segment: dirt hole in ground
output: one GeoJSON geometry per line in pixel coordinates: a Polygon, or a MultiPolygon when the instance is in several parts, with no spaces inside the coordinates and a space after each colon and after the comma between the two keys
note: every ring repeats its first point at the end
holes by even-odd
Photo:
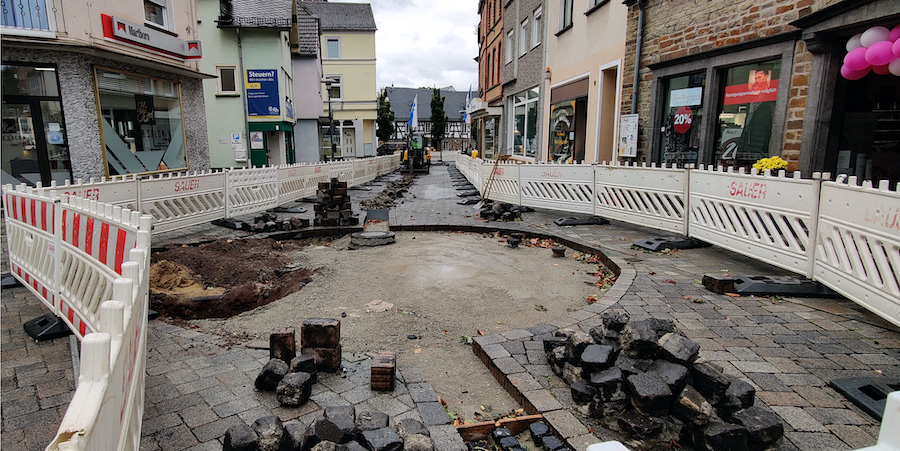
{"type": "Polygon", "coordinates": [[[174,245],[154,252],[151,259],[150,283],[151,307],[165,316],[186,319],[227,318],[272,302],[298,290],[311,281],[316,269],[303,267],[295,263],[291,256],[307,246],[328,243],[330,239],[317,238],[298,240],[277,240],[269,238],[256,239],[222,239],[196,246],[174,245]]]}

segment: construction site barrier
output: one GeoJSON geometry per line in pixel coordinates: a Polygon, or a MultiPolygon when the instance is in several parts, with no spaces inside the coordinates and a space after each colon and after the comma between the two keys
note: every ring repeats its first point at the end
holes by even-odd
{"type": "Polygon", "coordinates": [[[816,174],[810,179],[803,179],[798,171],[789,176],[783,171],[776,175],[713,167],[687,168],[608,164],[513,164],[475,159],[465,155],[456,155],[457,168],[487,199],[554,210],[602,216],[641,226],[647,226],[696,238],[816,280],[900,327],[900,192],[882,181],[876,189],[869,180],[861,183],[854,177],[828,181],[829,175],[816,174]]]}
{"type": "Polygon", "coordinates": [[[80,375],[75,393],[58,431],[48,450],[139,450],[144,398],[144,377],[146,365],[146,331],[149,296],[149,269],[151,216],[94,200],[64,194],[60,196],[55,185],[48,189],[6,185],[3,189],[10,268],[13,275],[69,326],[82,342],[80,375]]]}
{"type": "Polygon", "coordinates": [[[398,169],[400,162],[400,155],[386,155],[377,157],[322,163],[302,163],[272,167],[232,169],[220,171],[167,173],[147,178],[124,176],[66,184],[57,188],[63,194],[101,202],[151,215],[154,224],[152,233],[159,233],[209,222],[216,219],[256,213],[315,194],[318,184],[335,177],[353,187],[398,169]]]}

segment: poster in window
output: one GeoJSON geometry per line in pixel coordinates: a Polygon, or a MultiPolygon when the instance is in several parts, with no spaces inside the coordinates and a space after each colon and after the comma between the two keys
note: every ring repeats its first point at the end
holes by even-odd
{"type": "Polygon", "coordinates": [[[152,96],[140,95],[135,95],[135,106],[137,114],[137,122],[141,124],[156,125],[155,114],[154,99],[152,96]]]}
{"type": "Polygon", "coordinates": [[[267,69],[261,70],[246,70],[246,89],[248,116],[258,118],[280,119],[280,97],[278,93],[278,84],[277,71],[273,69],[267,69]]]}
{"type": "Polygon", "coordinates": [[[255,150],[264,148],[263,141],[263,132],[255,131],[257,132],[250,132],[249,137],[250,135],[250,147],[255,150]]]}

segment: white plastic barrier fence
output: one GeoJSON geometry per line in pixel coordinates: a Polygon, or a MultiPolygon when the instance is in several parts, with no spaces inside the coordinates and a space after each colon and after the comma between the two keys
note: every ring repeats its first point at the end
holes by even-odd
{"type": "Polygon", "coordinates": [[[878,314],[894,324],[900,324],[900,193],[888,189],[887,182],[875,189],[868,181],[858,187],[855,178],[851,178],[849,185],[842,181],[823,183],[822,189],[815,257],[815,279],[878,314]]]}
{"type": "Polygon", "coordinates": [[[158,233],[224,217],[226,208],[225,172],[206,173],[171,176],[160,176],[139,181],[140,211],[154,217],[154,232],[158,233]]]}
{"type": "Polygon", "coordinates": [[[618,165],[608,165],[604,164],[595,168],[596,179],[595,186],[595,214],[597,215],[683,234],[687,234],[687,169],[626,166],[618,165]]]}
{"type": "MultiPolygon", "coordinates": [[[[489,194],[490,198],[498,201],[516,204],[521,204],[521,193],[519,168],[521,165],[508,161],[501,161],[498,165],[489,164],[481,165],[479,169],[480,173],[480,178],[485,187],[490,183],[489,194]]],[[[484,188],[480,191],[484,192],[484,188]]]]}
{"type": "MultiPolygon", "coordinates": [[[[900,195],[883,183],[877,190],[869,184],[857,188],[854,177],[848,183],[824,182],[818,173],[811,179],[802,179],[797,171],[789,179],[783,171],[777,176],[700,168],[696,170],[599,165],[522,164],[518,171],[522,205],[563,211],[598,215],[684,234],[711,243],[817,280],[900,327],[900,195]]],[[[493,162],[472,159],[464,155],[456,155],[457,168],[484,194],[483,176],[489,175],[493,162]]],[[[499,189],[491,188],[487,198],[515,203],[514,178],[507,179],[503,174],[499,189]]]]}
{"type": "Polygon", "coordinates": [[[255,213],[305,197],[314,195],[319,183],[336,177],[352,186],[367,182],[399,168],[400,155],[387,155],[378,157],[327,163],[303,163],[276,167],[235,169],[218,172],[192,173],[171,173],[143,179],[128,176],[76,184],[54,187],[62,194],[103,202],[151,215],[154,220],[154,234],[236,215],[255,213]]]}
{"type": "Polygon", "coordinates": [[[146,328],[149,297],[148,285],[151,217],[112,205],[66,195],[59,197],[56,190],[7,185],[3,188],[10,267],[13,275],[33,292],[83,340],[81,373],[78,386],[58,432],[47,450],[137,450],[139,446],[144,397],[144,376],[146,364],[146,328]]]}
{"type": "Polygon", "coordinates": [[[813,249],[810,237],[815,235],[815,230],[820,184],[818,180],[800,179],[800,172],[794,173],[794,178],[787,178],[783,170],[777,178],[766,173],[763,177],[740,172],[706,169],[701,168],[690,173],[690,236],[760,260],[773,265],[812,277],[813,249]]]}
{"type": "Polygon", "coordinates": [[[858,450],[856,451],[897,451],[900,447],[900,391],[895,391],[888,395],[876,445],[858,450]]]}
{"type": "Polygon", "coordinates": [[[521,194],[522,204],[526,206],[552,209],[571,212],[593,214],[594,210],[593,190],[594,180],[594,168],[590,165],[538,164],[525,164],[520,167],[522,193],[521,194]]]}
{"type": "Polygon", "coordinates": [[[149,250],[149,233],[152,219],[130,210],[80,198],[58,197],[55,191],[7,185],[4,189],[5,203],[7,210],[7,234],[9,246],[9,261],[11,273],[27,286],[81,338],[87,333],[97,330],[100,303],[111,295],[113,281],[122,274],[122,265],[129,250],[136,248],[149,250]]]}
{"type": "Polygon", "coordinates": [[[297,165],[282,166],[278,168],[279,198],[279,204],[283,204],[306,197],[314,195],[317,189],[318,183],[328,181],[330,173],[326,164],[295,164],[297,165]]]}

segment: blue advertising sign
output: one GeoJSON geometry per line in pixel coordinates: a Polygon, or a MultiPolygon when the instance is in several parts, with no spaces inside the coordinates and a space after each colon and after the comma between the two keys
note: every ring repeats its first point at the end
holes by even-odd
{"type": "Polygon", "coordinates": [[[246,71],[246,85],[248,112],[248,116],[258,118],[280,119],[279,98],[278,89],[277,70],[273,69],[252,69],[246,71]]]}

